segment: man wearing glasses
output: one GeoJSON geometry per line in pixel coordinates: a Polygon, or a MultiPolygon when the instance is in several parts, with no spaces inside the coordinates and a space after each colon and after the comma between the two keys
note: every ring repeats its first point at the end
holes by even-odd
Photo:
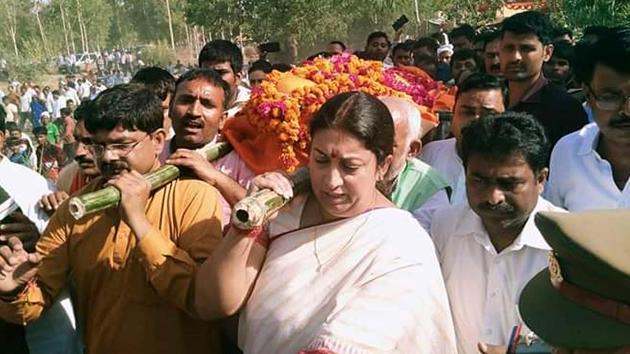
{"type": "Polygon", "coordinates": [[[110,209],[90,215],[75,222],[69,212],[68,203],[64,202],[54,214],[36,246],[36,253],[27,253],[17,238],[10,239],[7,245],[0,247],[0,318],[16,323],[23,324],[38,318],[65,285],[71,281],[74,285],[86,352],[99,354],[150,353],[219,353],[216,324],[199,320],[194,307],[195,275],[200,264],[208,258],[221,240],[221,211],[216,190],[203,181],[191,179],[177,179],[154,191],[142,176],[160,167],[159,158],[166,136],[160,99],[149,90],[133,85],[120,85],[102,92],[95,100],[93,114],[86,116],[86,128],[94,136],[90,148],[102,174],[85,187],[84,192],[98,190],[106,183],[120,190],[121,197],[118,209],[110,209]]]}
{"type": "Polygon", "coordinates": [[[545,194],[548,200],[570,211],[579,211],[591,209],[605,209],[630,208],[630,110],[630,27],[620,27],[601,37],[590,51],[577,58],[584,70],[583,81],[588,102],[593,109],[595,122],[585,126],[584,128],[561,139],[552,152],[550,168],[550,175],[545,194]]]}

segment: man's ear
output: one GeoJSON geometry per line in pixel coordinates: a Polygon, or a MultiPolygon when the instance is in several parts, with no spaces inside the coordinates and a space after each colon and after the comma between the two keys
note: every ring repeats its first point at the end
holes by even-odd
{"type": "Polygon", "coordinates": [[[539,194],[542,194],[544,190],[545,186],[549,173],[549,169],[546,167],[539,172],[537,176],[535,176],[538,187],[539,194]]]}
{"type": "Polygon", "coordinates": [[[224,125],[227,120],[228,117],[228,113],[225,109],[219,121],[218,128],[219,133],[223,128],[224,125]]]}
{"type": "Polygon", "coordinates": [[[420,140],[414,139],[410,144],[410,148],[408,153],[407,158],[408,159],[414,158],[419,155],[422,149],[422,143],[420,140]]]}
{"type": "Polygon", "coordinates": [[[166,135],[167,137],[166,131],[162,128],[160,128],[152,133],[152,141],[153,139],[156,154],[158,157],[162,153],[163,149],[168,148],[166,145],[166,135]]]}
{"type": "Polygon", "coordinates": [[[551,58],[553,54],[554,50],[554,45],[552,44],[548,44],[543,46],[543,62],[548,62],[551,58]]]}

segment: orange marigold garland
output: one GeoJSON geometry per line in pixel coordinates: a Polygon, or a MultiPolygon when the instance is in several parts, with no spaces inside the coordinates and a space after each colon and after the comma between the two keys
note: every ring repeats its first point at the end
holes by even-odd
{"type": "Polygon", "coordinates": [[[384,69],[381,62],[362,60],[350,54],[341,54],[328,59],[320,58],[306,62],[286,73],[272,72],[260,86],[253,89],[251,98],[238,115],[246,117],[251,125],[257,128],[260,132],[270,134],[277,137],[281,147],[280,159],[287,172],[293,172],[300,162],[296,157],[296,150],[306,151],[310,138],[308,131],[308,123],[315,112],[330,98],[340,93],[352,91],[361,91],[377,96],[391,96],[407,98],[420,105],[430,108],[439,87],[437,83],[425,77],[419,77],[407,71],[398,69],[384,69]],[[293,85],[286,85],[286,81],[294,81],[293,85]]]}

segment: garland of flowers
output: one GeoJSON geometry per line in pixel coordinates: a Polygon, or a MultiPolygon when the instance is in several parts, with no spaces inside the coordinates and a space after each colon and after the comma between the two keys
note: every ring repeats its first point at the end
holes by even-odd
{"type": "Polygon", "coordinates": [[[384,70],[381,62],[362,60],[355,56],[345,53],[328,59],[320,58],[308,61],[286,73],[272,72],[260,86],[253,89],[251,98],[238,115],[244,115],[260,132],[272,134],[278,138],[281,146],[280,160],[287,171],[292,172],[300,164],[295,155],[297,149],[305,151],[310,141],[308,130],[308,123],[315,112],[330,98],[340,93],[352,91],[362,91],[375,96],[395,96],[409,99],[420,105],[431,107],[439,85],[430,79],[422,78],[403,70],[395,69],[384,70]],[[315,85],[299,87],[288,93],[278,91],[278,83],[289,76],[293,76],[312,81],[315,85]]]}

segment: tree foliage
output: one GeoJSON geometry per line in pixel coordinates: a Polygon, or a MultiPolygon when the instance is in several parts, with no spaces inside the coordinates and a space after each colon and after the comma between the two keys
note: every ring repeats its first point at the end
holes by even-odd
{"type": "MultiPolygon", "coordinates": [[[[414,38],[434,29],[427,24],[427,20],[436,17],[438,12],[447,18],[450,24],[461,23],[483,24],[493,22],[496,11],[502,4],[502,0],[254,0],[169,0],[175,46],[191,48],[193,38],[199,41],[215,38],[231,39],[243,44],[250,42],[281,41],[283,48],[293,48],[301,58],[320,49],[330,40],[340,39],[359,49],[363,46],[367,34],[376,30],[383,30],[393,35],[391,23],[403,13],[410,19],[404,32],[414,38]]],[[[14,57],[41,62],[63,53],[104,50],[119,47],[126,47],[163,41],[170,43],[167,0],[0,0],[0,48],[5,58],[14,57]]],[[[547,0],[554,18],[560,23],[574,29],[590,25],[617,25],[627,23],[630,18],[630,0],[547,0]]]]}

